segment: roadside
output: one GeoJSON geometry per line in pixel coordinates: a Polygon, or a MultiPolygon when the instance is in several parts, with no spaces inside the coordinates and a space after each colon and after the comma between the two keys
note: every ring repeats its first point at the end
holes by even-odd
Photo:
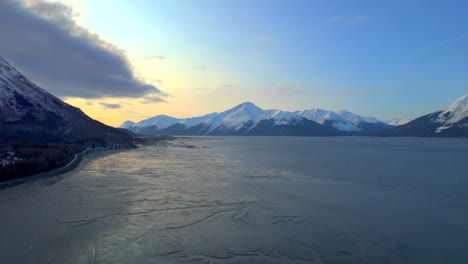
{"type": "MultiPolygon", "coordinates": [[[[75,155],[73,159],[68,163],[64,166],[57,169],[33,175],[10,180],[0,182],[0,189],[12,187],[21,184],[34,181],[36,180],[54,176],[57,176],[73,170],[79,165],[85,155],[102,152],[117,152],[126,150],[130,150],[125,148],[121,149],[107,148],[99,148],[97,149],[87,149],[75,155]]],[[[173,140],[175,138],[171,136],[143,136],[139,137],[134,137],[134,144],[139,145],[155,144],[155,143],[163,141],[173,140]]]]}
{"type": "Polygon", "coordinates": [[[87,149],[82,152],[75,155],[74,159],[64,166],[60,168],[50,171],[42,173],[21,178],[0,182],[0,189],[12,187],[21,184],[34,181],[36,180],[59,175],[71,171],[78,166],[83,159],[84,156],[89,154],[101,152],[114,151],[118,151],[129,150],[127,149],[87,149]]]}

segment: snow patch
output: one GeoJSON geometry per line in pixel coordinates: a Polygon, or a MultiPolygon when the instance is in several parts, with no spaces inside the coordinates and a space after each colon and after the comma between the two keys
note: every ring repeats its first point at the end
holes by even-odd
{"type": "Polygon", "coordinates": [[[394,126],[398,126],[406,124],[410,122],[411,121],[410,119],[400,118],[397,118],[387,121],[387,124],[394,126]]]}
{"type": "Polygon", "coordinates": [[[464,118],[468,116],[468,95],[464,95],[442,111],[439,115],[437,121],[441,123],[450,124],[452,124],[460,121],[464,118]]]}

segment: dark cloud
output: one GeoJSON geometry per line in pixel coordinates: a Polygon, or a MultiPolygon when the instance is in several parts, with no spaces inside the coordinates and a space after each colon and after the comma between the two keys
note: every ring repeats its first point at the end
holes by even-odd
{"type": "Polygon", "coordinates": [[[103,106],[104,108],[109,109],[117,109],[122,107],[122,105],[120,104],[116,104],[108,103],[100,102],[99,104],[103,106]]]}
{"type": "Polygon", "coordinates": [[[151,98],[164,95],[159,89],[152,85],[144,83],[136,77],[124,52],[113,45],[102,40],[99,36],[76,24],[74,19],[76,15],[70,8],[58,3],[51,3],[31,0],[26,2],[22,2],[10,0],[0,0],[0,56],[4,57],[31,79],[57,96],[64,97],[98,98],[105,97],[125,97],[144,98],[151,94],[151,98]]]}
{"type": "Polygon", "coordinates": [[[163,81],[159,79],[145,78],[145,80],[148,80],[153,81],[159,83],[159,85],[162,85],[163,83],[163,81]]]}
{"type": "MultiPolygon", "coordinates": [[[[158,96],[148,96],[143,99],[138,102],[140,103],[145,104],[149,104],[165,102],[167,101],[163,99],[158,96]]],[[[165,94],[163,95],[167,96],[169,95],[165,94]]]]}

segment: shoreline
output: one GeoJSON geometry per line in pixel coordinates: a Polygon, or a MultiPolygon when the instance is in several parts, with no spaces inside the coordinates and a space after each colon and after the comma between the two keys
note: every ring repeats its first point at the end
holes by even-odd
{"type": "Polygon", "coordinates": [[[3,182],[0,182],[0,190],[16,186],[22,184],[35,181],[41,179],[60,175],[71,171],[77,167],[82,161],[84,156],[95,153],[111,151],[112,150],[116,151],[127,150],[125,149],[87,149],[82,152],[75,155],[74,159],[64,166],[60,168],[51,171],[45,172],[38,174],[25,177],[11,180],[3,182]]]}

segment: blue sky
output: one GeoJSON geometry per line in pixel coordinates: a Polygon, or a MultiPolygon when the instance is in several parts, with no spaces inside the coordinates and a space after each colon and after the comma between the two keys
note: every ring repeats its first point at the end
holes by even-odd
{"type": "MultiPolygon", "coordinates": [[[[169,95],[164,103],[141,106],[129,105],[115,111],[135,121],[142,117],[163,114],[186,117],[224,110],[244,101],[251,101],[263,108],[277,108],[287,110],[297,110],[309,108],[344,109],[363,115],[375,116],[384,120],[399,117],[413,118],[442,108],[468,92],[468,1],[332,1],[240,0],[234,1],[199,0],[155,1],[147,0],[125,1],[91,0],[83,1],[63,0],[81,14],[77,20],[80,25],[95,33],[101,38],[125,50],[136,72],[146,81],[151,82],[169,95]]],[[[86,110],[85,100],[68,100],[86,110]]]]}

